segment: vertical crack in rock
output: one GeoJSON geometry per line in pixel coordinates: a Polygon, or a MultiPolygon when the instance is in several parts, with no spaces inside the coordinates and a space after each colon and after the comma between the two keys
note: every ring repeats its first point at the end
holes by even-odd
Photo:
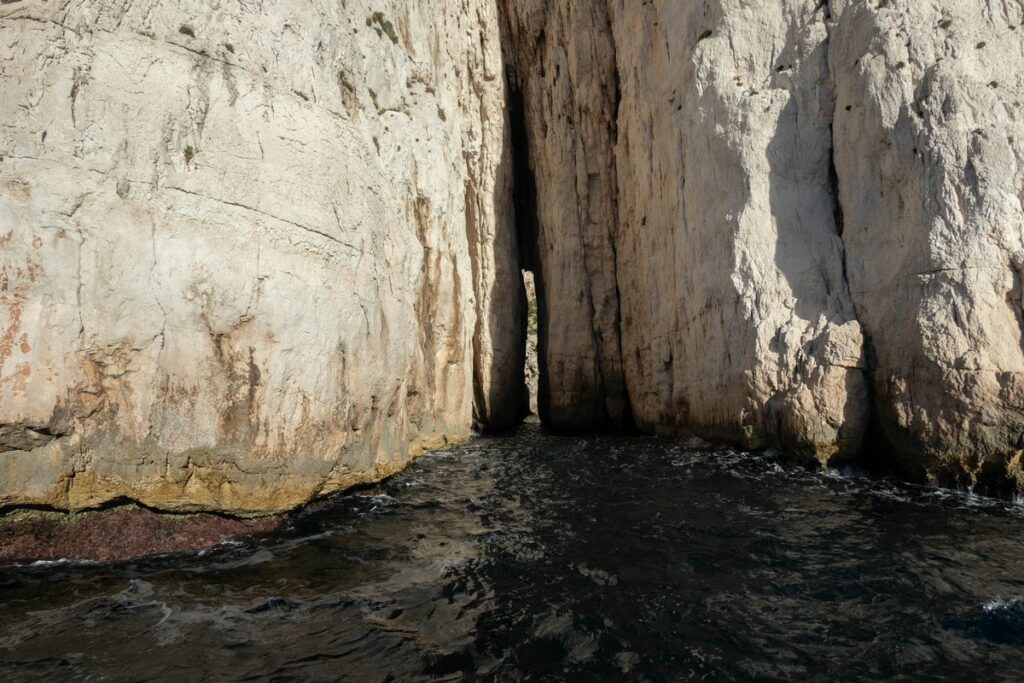
{"type": "Polygon", "coordinates": [[[611,74],[613,85],[611,116],[608,122],[612,153],[612,179],[614,220],[609,224],[609,243],[611,252],[612,280],[614,284],[615,310],[615,346],[614,353],[617,364],[617,373],[613,380],[616,385],[608,399],[619,405],[613,405],[609,413],[617,418],[616,428],[623,431],[634,431],[635,426],[624,364],[624,354],[622,340],[622,295],[619,275],[620,269],[618,249],[619,231],[619,194],[621,190],[618,184],[618,133],[620,112],[622,104],[622,91],[619,59],[611,11],[607,15],[607,31],[611,46],[611,74]]]}
{"type": "MultiPolygon", "coordinates": [[[[548,314],[545,303],[543,270],[539,266],[537,198],[536,179],[531,169],[530,156],[530,142],[521,86],[512,68],[507,68],[506,76],[513,172],[513,201],[520,270],[533,273],[536,302],[537,334],[536,360],[538,373],[537,401],[539,414],[544,415],[548,406],[547,364],[546,347],[548,314]]],[[[524,284],[522,297],[524,308],[522,323],[523,335],[522,344],[525,349],[527,329],[526,293],[524,284]]]]}
{"type": "Polygon", "coordinates": [[[835,122],[838,104],[836,100],[836,77],[833,71],[830,48],[834,26],[834,19],[830,0],[824,0],[822,7],[827,36],[824,45],[830,94],[832,104],[828,138],[829,142],[828,185],[833,207],[833,221],[841,246],[842,285],[846,296],[851,303],[855,320],[860,327],[862,342],[861,366],[864,372],[864,391],[860,411],[867,415],[864,426],[864,434],[859,451],[856,456],[861,463],[883,471],[886,467],[884,460],[885,445],[879,428],[874,385],[876,361],[873,341],[861,321],[851,290],[848,269],[848,250],[844,237],[846,226],[839,175],[836,163],[836,145],[835,122]]]}
{"type": "Polygon", "coordinates": [[[504,1],[506,62],[521,104],[511,103],[526,134],[516,137],[521,169],[529,166],[534,194],[529,221],[521,223],[536,280],[540,314],[539,345],[541,372],[540,413],[549,428],[571,432],[607,430],[628,422],[630,409],[624,394],[620,337],[619,295],[616,274],[616,174],[614,162],[616,98],[616,63],[608,3],[544,2],[529,0],[522,2],[504,1]]]}

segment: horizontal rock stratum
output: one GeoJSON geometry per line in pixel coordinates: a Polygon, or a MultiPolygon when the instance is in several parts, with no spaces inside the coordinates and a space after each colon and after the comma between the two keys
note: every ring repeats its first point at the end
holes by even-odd
{"type": "Polygon", "coordinates": [[[14,0],[0,6],[0,504],[79,509],[128,498],[158,509],[268,514],[395,471],[424,449],[516,424],[527,407],[523,376],[526,306],[520,268],[537,274],[540,417],[554,429],[581,431],[631,426],[668,435],[696,434],[753,448],[775,446],[813,463],[884,462],[915,478],[1024,488],[1024,4],[1021,0],[696,0],[692,2],[596,0],[181,1],[14,0]]]}

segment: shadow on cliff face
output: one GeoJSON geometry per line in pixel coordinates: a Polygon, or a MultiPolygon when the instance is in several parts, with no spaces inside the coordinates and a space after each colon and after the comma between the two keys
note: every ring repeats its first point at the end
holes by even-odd
{"type": "MultiPolygon", "coordinates": [[[[570,257],[551,245],[564,237],[557,231],[572,229],[547,218],[542,218],[541,203],[550,200],[539,186],[533,165],[538,146],[547,143],[537,137],[539,120],[532,118],[525,99],[524,87],[510,65],[507,80],[514,210],[520,265],[523,272],[532,275],[535,298],[536,333],[537,413],[547,429],[563,434],[628,433],[635,431],[630,403],[620,371],[614,378],[602,366],[598,329],[591,326],[593,348],[578,339],[570,339],[566,332],[567,325],[583,324],[579,318],[581,302],[573,299],[567,294],[565,282],[558,279],[557,273],[580,266],[576,258],[586,261],[586,244],[583,253],[570,257]]],[[[580,284],[581,297],[591,296],[591,283],[588,273],[580,284]]],[[[523,289],[524,316],[528,315],[529,303],[523,289]]],[[[591,302],[590,316],[598,316],[591,302]]],[[[529,327],[529,318],[523,317],[523,325],[529,327]]],[[[619,323],[616,319],[615,334],[619,333],[619,323]]],[[[525,74],[524,79],[535,78],[525,74]]]]}
{"type": "MultiPolygon", "coordinates": [[[[522,198],[530,196],[520,187],[531,187],[532,177],[524,177],[520,148],[515,142],[517,136],[515,111],[504,120],[507,127],[496,173],[493,199],[494,233],[488,237],[493,253],[476,256],[473,261],[473,281],[476,287],[491,288],[485,292],[477,291],[477,323],[473,338],[473,428],[484,434],[502,434],[518,427],[529,414],[529,395],[526,384],[527,297],[522,272],[531,258],[531,240],[523,236],[523,222],[534,214],[522,198]]],[[[481,236],[474,207],[479,198],[474,187],[467,186],[467,232],[474,249],[483,249],[487,241],[481,236]]],[[[510,90],[510,101],[515,93],[510,90]]]]}
{"type": "MultiPolygon", "coordinates": [[[[539,266],[536,179],[532,171],[529,156],[529,142],[522,91],[508,77],[508,92],[509,148],[503,156],[503,172],[510,173],[512,178],[512,200],[521,279],[520,288],[522,338],[516,341],[524,353],[522,371],[525,384],[528,359],[525,354],[529,335],[531,310],[524,273],[531,273],[533,277],[533,288],[536,343],[533,347],[535,355],[533,361],[537,371],[536,397],[538,414],[542,416],[546,413],[548,391],[546,357],[546,326],[547,318],[542,271],[539,266]]],[[[524,415],[531,413],[528,389],[524,415]]]]}
{"type": "MultiPolygon", "coordinates": [[[[522,272],[526,259],[524,252],[531,243],[520,235],[520,216],[532,216],[528,209],[520,207],[520,187],[524,186],[516,144],[515,117],[506,115],[504,141],[496,169],[491,214],[494,218],[493,233],[489,242],[494,250],[489,260],[478,253],[473,260],[475,286],[491,288],[486,292],[476,291],[478,320],[474,336],[473,388],[474,392],[474,429],[489,435],[505,433],[519,426],[530,413],[529,398],[526,381],[527,297],[522,272]],[[488,263],[492,271],[481,273],[481,262],[488,263]],[[486,317],[487,328],[483,330],[481,317],[486,317]]],[[[479,250],[484,241],[478,231],[475,203],[480,199],[474,188],[467,188],[467,229],[472,247],[479,250]]]]}
{"type": "Polygon", "coordinates": [[[806,424],[808,433],[791,435],[797,439],[813,439],[819,429],[809,425],[822,417],[838,432],[832,441],[840,462],[863,458],[863,442],[871,417],[870,380],[866,345],[852,301],[847,279],[845,247],[842,240],[843,216],[838,194],[838,182],[832,154],[832,108],[822,111],[823,102],[832,98],[826,72],[828,42],[822,42],[788,78],[801,84],[789,89],[790,97],[777,116],[775,129],[767,148],[770,217],[775,231],[774,263],[782,280],[776,296],[791,305],[790,317],[775,333],[780,339],[788,328],[800,338],[800,347],[779,349],[782,368],[794,363],[795,372],[783,389],[792,392],[804,387],[814,395],[814,406],[789,407],[784,412],[815,410],[824,405],[820,415],[803,416],[797,421],[806,424]],[[806,371],[808,359],[818,367],[806,371]],[[849,324],[856,323],[858,332],[854,334],[849,324]],[[839,332],[846,325],[847,333],[839,332]]]}

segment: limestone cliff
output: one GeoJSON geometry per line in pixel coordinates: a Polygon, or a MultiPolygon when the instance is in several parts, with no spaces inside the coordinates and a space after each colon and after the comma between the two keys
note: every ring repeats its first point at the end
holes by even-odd
{"type": "Polygon", "coordinates": [[[782,448],[812,463],[835,464],[873,458],[943,483],[1024,484],[1024,0],[463,0],[249,1],[4,0],[0,10],[0,503],[80,508],[128,497],[162,509],[267,513],[395,471],[422,449],[513,425],[528,411],[524,374],[527,305],[520,268],[537,276],[539,415],[555,430],[630,428],[782,448]]]}
{"type": "Polygon", "coordinates": [[[535,197],[540,308],[549,321],[541,324],[541,411],[551,425],[585,429],[633,419],[641,428],[669,433],[694,432],[751,446],[775,445],[824,464],[859,458],[867,447],[917,475],[967,483],[1019,477],[1024,419],[1024,374],[1021,249],[1024,238],[1024,76],[1024,4],[1016,0],[929,1],[707,0],[700,2],[524,1],[503,3],[512,85],[523,94],[524,138],[535,197]]]}
{"type": "Polygon", "coordinates": [[[1019,0],[962,0],[958,2],[902,2],[878,9],[854,1],[837,3],[828,59],[835,86],[835,156],[839,177],[839,198],[844,214],[850,292],[867,336],[873,371],[874,407],[886,444],[907,468],[998,481],[1008,473],[1024,488],[1020,457],[1024,440],[1024,96],[1024,3],[1019,0]]]}
{"type": "Polygon", "coordinates": [[[0,503],[81,508],[127,497],[161,509],[266,512],[290,508],[314,496],[393,473],[424,447],[466,439],[473,425],[513,424],[523,410],[521,285],[512,218],[503,63],[494,2],[349,2],[198,1],[22,0],[0,4],[0,392],[0,503]]]}

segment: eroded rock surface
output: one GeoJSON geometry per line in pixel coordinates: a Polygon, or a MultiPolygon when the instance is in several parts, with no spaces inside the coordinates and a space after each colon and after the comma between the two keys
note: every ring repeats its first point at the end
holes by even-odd
{"type": "Polygon", "coordinates": [[[164,510],[282,511],[317,495],[393,473],[423,448],[514,425],[527,411],[524,371],[526,304],[520,268],[536,274],[539,414],[554,429],[580,431],[629,428],[777,447],[822,465],[879,457],[915,476],[952,483],[1024,484],[1024,4],[1021,0],[703,0],[698,2],[542,0],[226,2],[17,1],[0,3],[0,437],[0,503],[80,508],[127,497],[164,510]]]}
{"type": "Polygon", "coordinates": [[[965,474],[985,481],[1000,480],[1008,471],[1024,487],[1018,450],[1024,447],[1024,316],[1022,309],[1024,245],[1024,4],[1019,0],[965,0],[958,2],[893,2],[880,9],[858,2],[837,2],[829,58],[836,89],[835,140],[851,292],[873,356],[875,409],[886,441],[906,466],[940,476],[965,474]]]}
{"type": "Polygon", "coordinates": [[[286,510],[314,496],[393,473],[423,448],[468,438],[472,425],[513,423],[523,411],[520,276],[510,202],[504,74],[496,7],[490,2],[199,2],[77,0],[57,2],[20,1],[0,5],[0,420],[0,503],[82,508],[125,497],[170,510],[214,509],[242,514],[286,510]]]}
{"type": "MultiPolygon", "coordinates": [[[[539,254],[543,276],[541,307],[551,319],[570,321],[562,327],[542,326],[551,393],[558,394],[559,361],[594,338],[611,340],[596,353],[577,353],[582,360],[597,357],[618,381],[606,397],[618,406],[628,400],[638,426],[663,431],[690,429],[756,446],[779,440],[812,458],[858,451],[867,417],[861,335],[843,277],[843,246],[837,232],[829,178],[831,114],[825,12],[813,0],[763,4],[753,13],[746,3],[579,3],[506,3],[513,53],[517,80],[526,93],[531,162],[538,190],[539,254]],[[561,269],[562,252],[578,244],[581,222],[602,247],[586,250],[593,277],[561,269]],[[599,197],[605,204],[579,212],[590,220],[564,219],[572,200],[556,194],[568,184],[588,203],[599,197]],[[550,275],[584,289],[591,280],[604,296],[554,295],[550,275]]],[[[588,405],[572,406],[578,421],[596,424],[623,413],[598,414],[588,405]]]]}
{"type": "Polygon", "coordinates": [[[630,417],[644,430],[712,436],[752,446],[778,445],[808,459],[830,464],[863,456],[865,445],[915,474],[964,483],[1021,478],[1019,453],[1024,426],[1021,260],[1024,226],[1022,160],[1024,5],[1016,0],[946,2],[909,0],[636,2],[528,1],[503,3],[513,84],[523,92],[530,169],[535,179],[541,311],[555,322],[541,324],[540,349],[549,377],[540,399],[551,424],[592,427],[630,417]],[[570,399],[578,387],[586,400],[570,399]]]}

